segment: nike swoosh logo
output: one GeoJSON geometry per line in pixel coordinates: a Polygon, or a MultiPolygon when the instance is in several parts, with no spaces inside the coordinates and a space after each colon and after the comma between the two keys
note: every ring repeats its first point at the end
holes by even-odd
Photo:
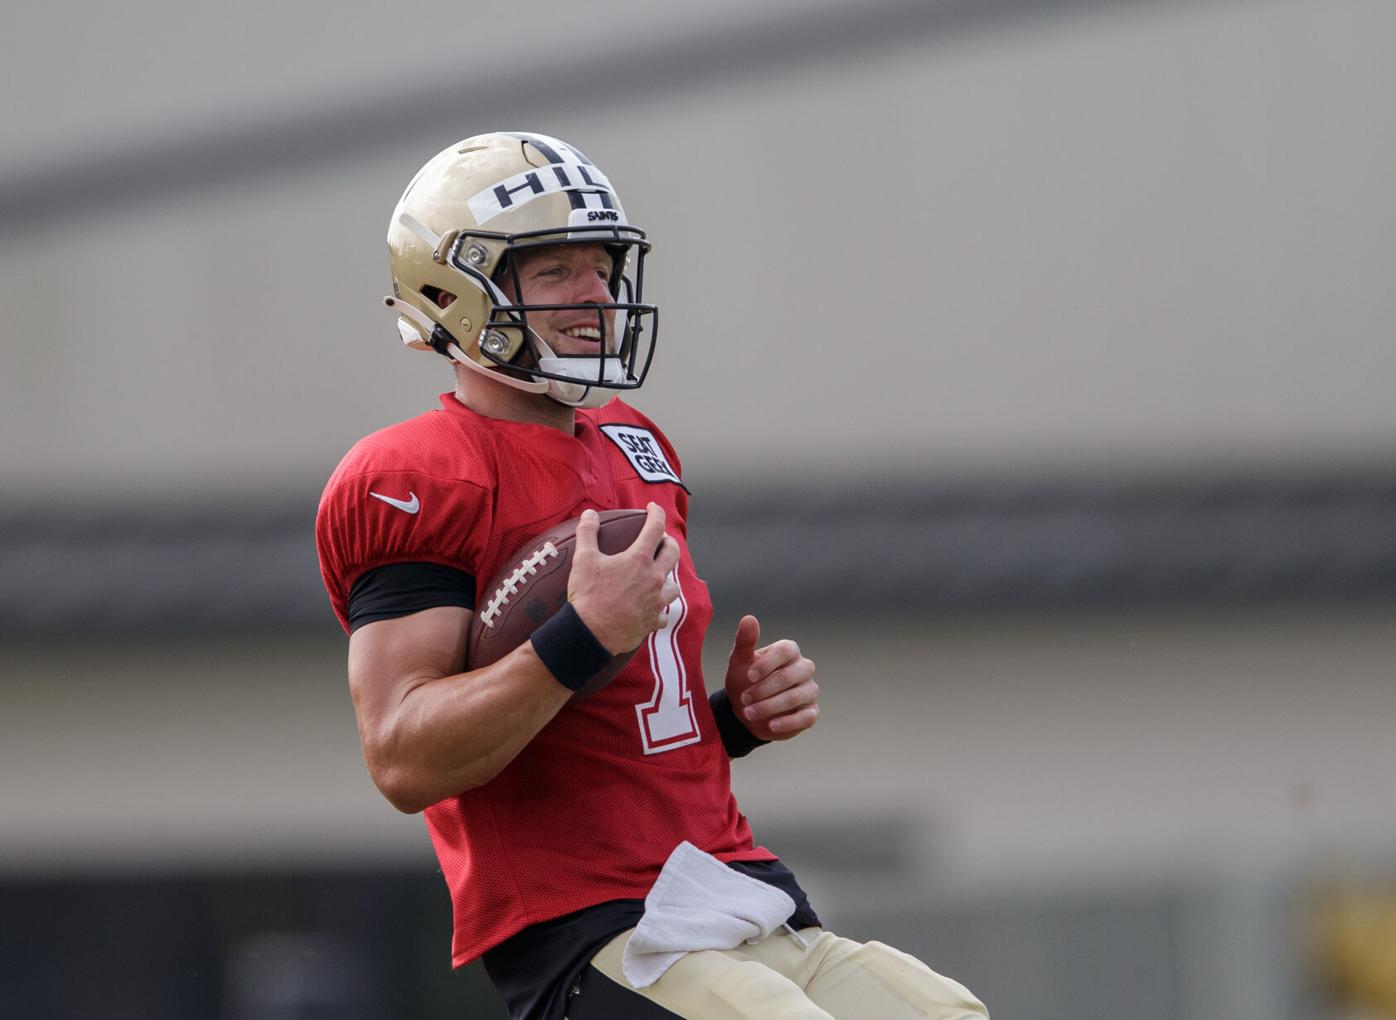
{"type": "Polygon", "coordinates": [[[402,500],[370,491],[371,496],[384,502],[409,514],[416,514],[420,508],[420,501],[414,492],[409,492],[410,500],[402,500]]]}

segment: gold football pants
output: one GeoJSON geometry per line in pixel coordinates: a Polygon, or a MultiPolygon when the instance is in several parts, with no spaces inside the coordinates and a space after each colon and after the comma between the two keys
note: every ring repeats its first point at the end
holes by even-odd
{"type": "MultiPolygon", "coordinates": [[[[655,983],[644,989],[633,989],[622,975],[622,955],[631,930],[618,935],[594,957],[590,965],[619,987],[600,994],[641,997],[673,1015],[691,1020],[910,1020],[915,1017],[942,1020],[982,1020],[989,1015],[983,1004],[963,985],[932,970],[916,958],[878,942],[861,943],[812,927],[799,932],[807,947],[782,930],[759,942],[724,951],[707,950],[686,954],[655,983]]],[[[582,1000],[589,999],[594,982],[583,982],[582,1000]]],[[[585,1001],[576,1002],[577,1016],[588,1013],[585,1001]]]]}

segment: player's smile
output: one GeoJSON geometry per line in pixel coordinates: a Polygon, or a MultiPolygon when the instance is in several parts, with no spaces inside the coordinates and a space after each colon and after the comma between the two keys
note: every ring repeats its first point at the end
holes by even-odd
{"type": "MultiPolygon", "coordinates": [[[[594,356],[599,353],[601,341],[601,330],[598,324],[599,318],[592,316],[583,324],[568,325],[554,328],[555,340],[548,343],[559,354],[578,354],[594,356]]],[[[614,312],[606,312],[605,317],[606,334],[609,348],[614,349],[613,331],[614,312]]]]}

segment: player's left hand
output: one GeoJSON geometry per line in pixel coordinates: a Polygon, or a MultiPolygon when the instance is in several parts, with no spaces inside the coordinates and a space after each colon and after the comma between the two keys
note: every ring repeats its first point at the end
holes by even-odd
{"type": "Polygon", "coordinates": [[[725,684],[728,697],[738,717],[755,736],[763,740],[787,740],[812,727],[819,717],[818,686],[814,679],[815,663],[803,655],[794,640],[781,640],[759,648],[760,626],[755,616],[747,615],[740,621],[729,661],[725,684]]]}

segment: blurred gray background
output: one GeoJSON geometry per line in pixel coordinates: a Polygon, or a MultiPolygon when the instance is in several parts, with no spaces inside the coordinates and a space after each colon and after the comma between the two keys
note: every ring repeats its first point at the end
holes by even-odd
{"type": "Polygon", "coordinates": [[[733,780],[758,837],[793,864],[831,928],[913,950],[977,990],[997,1017],[1275,1020],[1396,1016],[1360,947],[1393,950],[1391,913],[1372,909],[1396,879],[1396,287],[1396,7],[1385,0],[791,0],[527,5],[306,3],[215,8],[147,0],[75,10],[21,0],[0,52],[0,1015],[270,1018],[502,1015],[477,971],[447,975],[448,905],[420,819],[396,815],[366,778],[343,674],[344,642],[318,581],[311,530],[320,487],[359,436],[433,406],[451,376],[441,359],[402,350],[387,311],[386,217],[410,174],[445,144],[478,131],[529,128],[569,139],[604,168],[655,245],[648,291],[664,310],[654,373],[635,401],[675,440],[694,493],[690,539],[717,606],[707,673],[718,678],[736,618],[749,610],[818,660],[827,714],[812,733],[739,762],[733,780]]]}

